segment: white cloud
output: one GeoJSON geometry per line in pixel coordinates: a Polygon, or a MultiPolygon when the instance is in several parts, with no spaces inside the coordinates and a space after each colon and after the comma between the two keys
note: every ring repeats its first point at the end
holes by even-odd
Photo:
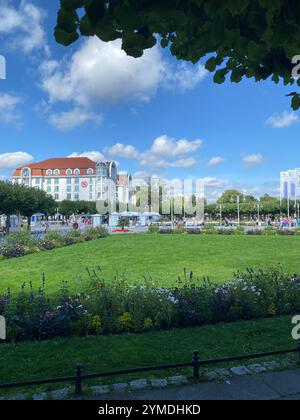
{"type": "Polygon", "coordinates": [[[173,138],[166,135],[163,135],[155,139],[150,149],[150,152],[152,155],[164,157],[175,157],[185,155],[196,151],[203,145],[203,141],[199,139],[193,141],[189,141],[185,139],[181,139],[177,141],[173,138]]]}
{"type": "Polygon", "coordinates": [[[42,76],[42,88],[48,93],[51,102],[64,101],[73,101],[81,105],[88,106],[105,102],[112,102],[126,98],[133,98],[144,101],[150,99],[163,79],[167,69],[158,48],[148,49],[141,58],[137,59],[130,57],[122,50],[120,41],[106,43],[100,41],[96,36],[86,40],[74,54],[60,63],[55,62],[45,63],[41,66],[42,76]]]}
{"type": "Polygon", "coordinates": [[[0,92],[0,121],[1,121],[7,124],[12,124],[18,126],[22,125],[22,118],[20,113],[18,110],[18,105],[23,102],[22,98],[18,96],[0,92]]]}
{"type": "Polygon", "coordinates": [[[243,163],[245,167],[250,167],[259,165],[263,163],[263,156],[260,154],[251,154],[244,156],[242,159],[242,163],[243,163]]]}
{"type": "Polygon", "coordinates": [[[195,166],[197,160],[193,157],[183,157],[196,152],[203,144],[202,140],[198,139],[191,141],[184,139],[177,140],[166,135],[162,135],[154,140],[149,150],[140,154],[139,158],[139,162],[141,166],[160,169],[173,168],[178,168],[187,169],[195,166]]]}
{"type": "Polygon", "coordinates": [[[156,47],[145,51],[144,55],[138,59],[128,56],[121,48],[121,42],[118,40],[106,43],[101,41],[96,37],[92,37],[85,40],[81,45],[72,55],[66,56],[60,61],[52,60],[44,61],[40,67],[41,78],[40,83],[41,89],[48,94],[50,105],[60,102],[72,103],[74,107],[84,108],[90,110],[94,107],[125,100],[145,103],[153,97],[159,88],[183,91],[194,88],[204,78],[205,72],[201,65],[194,66],[190,64],[171,64],[163,58],[160,49],[156,47]]]}
{"type": "Polygon", "coordinates": [[[29,53],[36,49],[41,49],[48,50],[46,39],[46,35],[42,25],[43,20],[45,16],[45,12],[30,2],[25,0],[21,0],[19,7],[16,7],[9,1],[1,5],[0,12],[0,37],[4,39],[7,47],[17,49],[25,53],[29,53]]]}
{"type": "Polygon", "coordinates": [[[224,163],[225,159],[222,157],[214,157],[210,159],[208,163],[208,166],[213,167],[217,166],[223,163],[224,163]]]}
{"type": "Polygon", "coordinates": [[[286,112],[286,111],[281,114],[275,114],[267,119],[266,124],[270,125],[274,128],[283,128],[288,127],[294,124],[299,122],[299,119],[298,114],[297,116],[295,112],[286,112]]]}
{"type": "Polygon", "coordinates": [[[139,162],[141,166],[152,168],[160,169],[175,168],[187,169],[192,167],[195,166],[196,162],[195,158],[189,157],[172,161],[169,161],[147,153],[143,153],[141,159],[139,162]]]}
{"type": "Polygon", "coordinates": [[[68,156],[66,157],[86,157],[90,159],[95,162],[99,162],[100,161],[105,160],[105,159],[102,153],[97,151],[89,151],[81,153],[74,152],[68,156]]]}
{"type": "Polygon", "coordinates": [[[61,131],[69,131],[75,128],[77,128],[83,125],[87,122],[92,122],[99,125],[103,120],[103,116],[90,111],[85,110],[78,107],[76,107],[69,111],[51,114],[49,118],[49,123],[56,128],[61,131]]]}
{"type": "Polygon", "coordinates": [[[125,145],[121,143],[117,143],[111,147],[105,149],[105,153],[106,153],[111,156],[115,157],[126,158],[136,158],[140,155],[138,151],[134,146],[130,145],[125,145]]]}
{"type": "Polygon", "coordinates": [[[28,164],[32,162],[34,158],[29,154],[28,153],[19,151],[20,152],[16,152],[0,154],[0,169],[14,169],[18,167],[21,167],[28,164]]]}
{"type": "Polygon", "coordinates": [[[191,66],[186,63],[180,63],[174,72],[170,72],[165,79],[165,83],[167,88],[172,89],[177,89],[182,92],[194,89],[206,76],[208,72],[203,65],[199,64],[195,65],[196,66],[191,66]]]}
{"type": "Polygon", "coordinates": [[[206,177],[201,179],[200,179],[204,184],[207,187],[222,188],[226,187],[229,183],[229,181],[228,180],[224,180],[211,177],[206,177]]]}

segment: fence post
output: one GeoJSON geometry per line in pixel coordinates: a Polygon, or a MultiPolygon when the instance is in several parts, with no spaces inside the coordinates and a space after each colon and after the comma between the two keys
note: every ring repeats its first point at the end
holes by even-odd
{"type": "Polygon", "coordinates": [[[193,353],[193,357],[192,361],[193,367],[193,375],[195,380],[198,381],[199,381],[200,377],[200,364],[199,351],[195,350],[193,353]]]}
{"type": "Polygon", "coordinates": [[[75,389],[75,394],[77,395],[81,394],[82,390],[82,366],[81,364],[77,364],[76,367],[76,372],[75,389]]]}

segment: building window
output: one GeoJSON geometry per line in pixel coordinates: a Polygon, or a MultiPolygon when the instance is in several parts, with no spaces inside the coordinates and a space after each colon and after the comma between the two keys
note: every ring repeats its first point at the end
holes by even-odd
{"type": "Polygon", "coordinates": [[[67,195],[67,200],[71,200],[71,194],[69,192],[67,195]]]}
{"type": "Polygon", "coordinates": [[[91,168],[90,167],[87,171],[87,175],[93,175],[94,174],[94,170],[91,168]]]}
{"type": "Polygon", "coordinates": [[[74,197],[75,200],[79,200],[79,194],[75,194],[74,197]]]}
{"type": "Polygon", "coordinates": [[[52,174],[52,170],[48,169],[50,170],[47,170],[46,174],[47,176],[51,176],[52,174]]]}
{"type": "Polygon", "coordinates": [[[79,185],[75,185],[74,187],[74,191],[77,192],[79,192],[79,185]]]}
{"type": "Polygon", "coordinates": [[[71,192],[71,185],[68,185],[67,188],[67,192],[71,192]]]}
{"type": "Polygon", "coordinates": [[[79,178],[75,178],[74,181],[74,183],[79,185],[79,178]]]}
{"type": "Polygon", "coordinates": [[[55,176],[59,176],[60,174],[60,170],[56,169],[55,171],[54,169],[54,174],[55,176]]]}
{"type": "Polygon", "coordinates": [[[67,178],[67,185],[71,185],[71,178],[67,178]]]}
{"type": "Polygon", "coordinates": [[[30,170],[28,168],[24,168],[26,169],[23,169],[22,174],[23,177],[30,177],[30,170]]]}
{"type": "Polygon", "coordinates": [[[80,170],[79,169],[75,169],[74,171],[74,175],[78,175],[76,176],[80,175],[80,170]]]}
{"type": "Polygon", "coordinates": [[[93,199],[93,195],[94,194],[90,193],[89,198],[91,201],[93,199]]]}
{"type": "Polygon", "coordinates": [[[54,191],[57,192],[59,192],[59,186],[55,186],[55,187],[54,191]]]}
{"type": "Polygon", "coordinates": [[[35,180],[35,184],[38,185],[40,185],[41,179],[40,178],[36,178],[35,180]]]}
{"type": "Polygon", "coordinates": [[[51,193],[51,186],[48,186],[47,188],[47,192],[50,193],[51,193]]]}
{"type": "Polygon", "coordinates": [[[109,176],[108,169],[105,163],[98,165],[97,168],[97,172],[98,176],[103,177],[107,177],[109,176]]]}
{"type": "Polygon", "coordinates": [[[49,177],[47,180],[47,185],[51,185],[51,179],[49,177]]]}
{"type": "Polygon", "coordinates": [[[89,187],[90,192],[93,192],[93,186],[91,183],[89,187]]]}
{"type": "Polygon", "coordinates": [[[71,169],[67,169],[66,174],[67,176],[71,176],[72,174],[72,170],[71,169]]]}
{"type": "Polygon", "coordinates": [[[54,180],[55,185],[59,185],[59,178],[55,178],[55,182],[54,180]]]}
{"type": "Polygon", "coordinates": [[[55,200],[59,200],[59,194],[55,194],[54,198],[55,200]]]}

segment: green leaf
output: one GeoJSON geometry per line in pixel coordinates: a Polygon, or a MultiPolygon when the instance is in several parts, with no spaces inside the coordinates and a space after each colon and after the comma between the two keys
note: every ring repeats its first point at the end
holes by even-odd
{"type": "Polygon", "coordinates": [[[292,107],[294,111],[298,110],[300,107],[300,94],[295,94],[292,99],[292,107]]]}
{"type": "Polygon", "coordinates": [[[214,82],[218,84],[220,84],[224,83],[226,79],[226,75],[228,74],[228,70],[226,69],[222,69],[217,71],[216,72],[214,76],[214,82]]]}
{"type": "Polygon", "coordinates": [[[217,66],[216,59],[215,57],[212,57],[206,62],[205,67],[208,71],[213,72],[215,71],[217,66]]]}
{"type": "Polygon", "coordinates": [[[79,37],[78,33],[76,32],[70,33],[60,29],[61,28],[56,27],[54,33],[56,41],[61,44],[65,46],[67,46],[75,42],[79,37]]]}

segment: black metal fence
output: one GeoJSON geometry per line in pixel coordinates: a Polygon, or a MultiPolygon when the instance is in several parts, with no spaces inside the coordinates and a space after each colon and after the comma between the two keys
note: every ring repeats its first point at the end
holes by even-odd
{"type": "Polygon", "coordinates": [[[75,384],[75,394],[80,395],[82,391],[82,387],[83,381],[92,379],[117,376],[121,376],[145,372],[166,370],[173,369],[178,369],[192,367],[194,382],[198,382],[200,378],[200,371],[202,366],[206,366],[224,363],[228,363],[237,361],[257,359],[288,354],[298,353],[300,362],[300,341],[299,339],[297,348],[274,351],[262,353],[243,355],[216,359],[200,360],[199,351],[194,351],[193,354],[192,361],[184,363],[170,364],[120,370],[88,374],[83,374],[82,368],[82,364],[77,364],[75,370],[75,376],[62,377],[28,381],[12,383],[0,384],[0,389],[9,389],[43,385],[48,384],[72,382],[75,384]]]}

